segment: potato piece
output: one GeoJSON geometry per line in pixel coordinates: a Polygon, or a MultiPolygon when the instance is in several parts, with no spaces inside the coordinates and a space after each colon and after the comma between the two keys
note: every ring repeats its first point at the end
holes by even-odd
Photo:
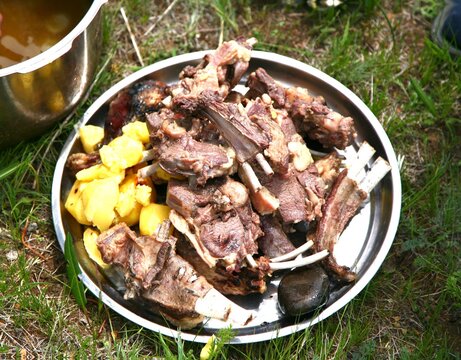
{"type": "Polygon", "coordinates": [[[107,145],[101,146],[100,153],[102,163],[108,167],[114,172],[118,172],[123,169],[126,169],[139,163],[143,156],[143,146],[141,142],[133,139],[126,135],[122,135],[114,139],[107,145]]]}
{"type": "Polygon", "coordinates": [[[99,144],[102,143],[104,136],[104,128],[92,125],[84,125],[79,130],[79,134],[81,142],[86,153],[90,153],[96,151],[99,144]]]}
{"type": "Polygon", "coordinates": [[[159,225],[165,220],[169,219],[170,208],[168,206],[154,203],[142,208],[139,221],[139,226],[141,235],[153,235],[159,225]]]}
{"type": "Polygon", "coordinates": [[[86,217],[84,213],[84,208],[82,200],[82,192],[88,183],[84,183],[78,180],[76,180],[73,185],[69,193],[65,203],[65,207],[70,214],[81,224],[86,225],[91,225],[91,223],[86,217]]]}
{"type": "Polygon", "coordinates": [[[155,189],[150,186],[146,185],[138,184],[136,187],[135,191],[135,195],[136,201],[144,206],[148,206],[150,203],[155,202],[156,198],[156,194],[155,189]]]}
{"type": "Polygon", "coordinates": [[[136,196],[137,176],[133,174],[127,176],[120,185],[119,190],[119,196],[117,204],[115,205],[115,209],[120,216],[124,217],[130,213],[134,208],[136,204],[136,196]]]}
{"type": "Polygon", "coordinates": [[[101,179],[113,177],[117,178],[119,183],[125,178],[125,171],[121,170],[117,172],[111,171],[113,170],[102,164],[97,164],[85,169],[81,170],[76,174],[76,178],[81,181],[86,181],[88,182],[97,179],[101,179]]]}
{"type": "Polygon", "coordinates": [[[122,127],[122,130],[123,134],[128,136],[132,138],[145,144],[149,143],[150,139],[149,138],[149,133],[146,122],[136,121],[133,122],[129,123],[122,127]]]}
{"type": "Polygon", "coordinates": [[[133,209],[127,214],[126,215],[122,217],[116,212],[116,216],[115,223],[118,223],[123,222],[127,224],[127,226],[131,226],[135,225],[139,223],[140,215],[141,211],[143,207],[140,203],[136,202],[133,209]]]}
{"type": "Polygon", "coordinates": [[[96,240],[100,233],[95,229],[91,228],[87,228],[84,232],[83,237],[83,243],[86,251],[87,251],[89,258],[93,260],[98,265],[105,269],[111,265],[104,262],[102,258],[101,254],[97,246],[96,240]]]}
{"type": "Polygon", "coordinates": [[[88,221],[90,221],[101,231],[107,230],[111,225],[115,218],[115,213],[114,208],[118,201],[119,193],[118,179],[115,177],[112,178],[102,179],[97,179],[90,182],[84,189],[82,193],[82,200],[84,209],[84,213],[88,221]]]}

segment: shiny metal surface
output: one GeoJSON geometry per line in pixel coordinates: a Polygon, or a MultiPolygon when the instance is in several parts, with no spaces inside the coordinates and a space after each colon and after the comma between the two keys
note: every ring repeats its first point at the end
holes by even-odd
{"type": "MultiPolygon", "coordinates": [[[[250,71],[262,66],[277,80],[286,85],[306,86],[313,94],[323,95],[330,106],[344,115],[354,116],[358,132],[357,142],[346,150],[349,154],[357,152],[358,145],[365,139],[377,150],[377,154],[388,160],[393,169],[372,192],[369,201],[353,219],[341,237],[335,249],[338,262],[352,267],[358,274],[358,281],[331,294],[328,304],[320,313],[313,317],[302,317],[298,319],[283,316],[277,306],[277,287],[280,277],[275,275],[268,286],[268,291],[262,295],[251,295],[239,298],[232,296],[232,300],[244,307],[255,311],[258,318],[250,325],[234,329],[238,332],[232,343],[247,343],[267,340],[280,336],[285,336],[306,328],[330,316],[351,301],[372,279],[384,260],[393,242],[399,221],[401,202],[401,188],[399,171],[395,154],[387,135],[374,115],[358,97],[337,81],[322,72],[296,60],[271,53],[254,51],[250,66],[250,71]]],[[[123,281],[117,280],[114,274],[102,274],[86,255],[81,239],[82,229],[64,209],[64,202],[74,180],[64,166],[69,155],[82,149],[75,129],[65,144],[56,166],[53,182],[52,197],[53,218],[58,240],[63,250],[66,232],[72,233],[82,271],[81,280],[94,294],[115,311],[130,320],[144,327],[171,336],[179,336],[177,330],[169,325],[159,316],[149,311],[148,305],[122,299],[123,281]]],[[[186,65],[198,63],[205,51],[177,56],[149,66],[131,75],[115,85],[94,102],[82,118],[76,128],[88,123],[102,126],[108,110],[108,103],[120,90],[140,79],[152,78],[170,83],[176,82],[180,70],[186,65]]],[[[206,342],[211,334],[228,325],[212,319],[200,328],[181,332],[181,338],[189,341],[206,342]]]]}
{"type": "Polygon", "coordinates": [[[0,70],[0,129],[0,148],[5,147],[41,134],[53,124],[62,119],[78,104],[90,86],[98,64],[102,37],[101,19],[100,8],[108,0],[94,0],[86,14],[73,30],[60,41],[49,49],[38,55],[28,60],[0,70]]]}

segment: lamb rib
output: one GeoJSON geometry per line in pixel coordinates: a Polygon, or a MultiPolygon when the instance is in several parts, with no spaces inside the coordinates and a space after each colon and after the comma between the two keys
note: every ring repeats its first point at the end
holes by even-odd
{"type": "Polygon", "coordinates": [[[366,165],[373,155],[374,150],[369,144],[365,144],[359,149],[357,158],[349,170],[345,169],[341,172],[336,180],[326,201],[323,211],[323,216],[319,221],[315,236],[315,247],[316,251],[322,251],[326,249],[330,250],[330,255],[325,261],[326,267],[341,281],[350,282],[355,280],[356,274],[347,267],[339,265],[336,261],[333,254],[334,245],[346,226],[362,204],[367,199],[368,194],[387,173],[391,169],[388,163],[380,157],[372,164],[371,169],[360,182],[359,175],[362,167],[366,165]]]}
{"type": "MultiPolygon", "coordinates": [[[[157,238],[153,236],[143,236],[139,237],[123,222],[102,233],[97,239],[97,245],[105,261],[120,267],[124,271],[127,288],[125,295],[127,299],[139,297],[149,302],[155,310],[174,324],[186,328],[191,328],[201,323],[205,316],[219,319],[232,321],[240,325],[244,325],[252,319],[253,314],[228,300],[208,283],[205,278],[197,273],[192,266],[175,252],[176,239],[172,237],[164,238],[157,238]]],[[[160,230],[159,234],[169,233],[160,230]]],[[[169,228],[169,223],[162,225],[169,228]]]]}

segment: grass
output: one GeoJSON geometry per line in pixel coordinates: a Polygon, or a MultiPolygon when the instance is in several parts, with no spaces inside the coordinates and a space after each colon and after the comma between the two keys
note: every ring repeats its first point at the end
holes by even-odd
{"type": "Polygon", "coordinates": [[[267,342],[244,345],[224,345],[229,335],[223,333],[214,358],[233,359],[331,359],[386,359],[461,358],[461,230],[459,218],[461,211],[461,59],[451,59],[447,50],[434,45],[429,37],[431,23],[442,5],[435,1],[352,1],[341,9],[310,9],[302,5],[281,5],[277,2],[191,0],[178,2],[146,38],[141,34],[165,11],[167,4],[157,5],[145,0],[111,1],[104,9],[104,52],[100,64],[108,60],[86,101],[66,124],[57,125],[39,138],[1,151],[0,174],[0,357],[29,355],[41,358],[133,358],[198,359],[202,345],[175,340],[141,328],[114,313],[89,294],[86,312],[79,308],[68,287],[64,257],[58,248],[51,219],[50,202],[53,169],[60,150],[73,125],[96,97],[139,66],[118,9],[124,6],[146,63],[151,63],[181,53],[215,47],[221,35],[225,40],[240,34],[258,38],[258,49],[274,51],[291,56],[323,70],[343,83],[363,99],[384,126],[397,153],[405,156],[402,179],[404,197],[400,226],[393,246],[381,269],[370,284],[344,309],[314,327],[293,335],[267,342]]]}

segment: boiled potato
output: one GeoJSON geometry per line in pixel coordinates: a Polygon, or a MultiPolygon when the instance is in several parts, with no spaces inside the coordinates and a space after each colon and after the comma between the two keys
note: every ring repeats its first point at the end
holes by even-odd
{"type": "Polygon", "coordinates": [[[99,144],[102,143],[104,136],[104,128],[92,125],[84,125],[79,130],[79,134],[81,142],[86,153],[90,153],[96,151],[99,144]]]}
{"type": "Polygon", "coordinates": [[[135,195],[136,201],[144,206],[147,206],[151,203],[156,201],[156,193],[154,188],[150,186],[146,185],[138,184],[137,186],[136,184],[135,195]]]}
{"type": "Polygon", "coordinates": [[[165,220],[169,218],[170,209],[168,206],[154,203],[153,203],[142,208],[140,215],[139,223],[139,227],[141,235],[153,235],[159,225],[165,220]]]}
{"type": "Polygon", "coordinates": [[[118,179],[115,177],[112,178],[92,180],[83,190],[82,195],[82,201],[85,215],[88,221],[89,221],[101,231],[107,230],[111,225],[115,218],[115,212],[114,208],[118,201],[119,191],[118,179]]]}
{"type": "Polygon", "coordinates": [[[133,139],[125,134],[114,139],[107,145],[101,146],[100,153],[102,163],[113,171],[117,172],[123,169],[126,169],[139,163],[143,156],[143,144],[139,141],[133,139]]]}
{"type": "Polygon", "coordinates": [[[85,249],[87,252],[89,257],[100,266],[103,268],[109,268],[110,264],[105,263],[102,258],[101,254],[97,246],[96,240],[100,233],[95,229],[91,228],[87,228],[84,232],[83,237],[83,242],[85,249]]]}
{"type": "Polygon", "coordinates": [[[136,121],[129,123],[122,127],[122,130],[123,134],[128,136],[145,144],[149,143],[149,133],[146,122],[137,121],[136,121]]]}
{"type": "Polygon", "coordinates": [[[123,217],[129,214],[134,208],[136,204],[136,196],[137,176],[133,174],[127,176],[120,185],[119,190],[119,196],[118,201],[115,207],[115,209],[120,216],[123,217]]]}
{"type": "Polygon", "coordinates": [[[91,225],[91,223],[86,217],[84,212],[84,208],[82,200],[82,192],[87,184],[78,180],[76,180],[73,185],[69,193],[65,203],[65,207],[70,214],[81,224],[87,225],[91,225]]]}
{"type": "Polygon", "coordinates": [[[101,179],[113,177],[117,179],[120,184],[125,177],[125,171],[123,170],[116,172],[109,168],[103,164],[97,164],[88,168],[81,170],[76,174],[76,178],[81,181],[86,181],[88,182],[97,179],[101,179]]]}
{"type": "Polygon", "coordinates": [[[141,204],[136,202],[133,208],[129,213],[122,217],[116,212],[116,217],[115,222],[118,223],[122,222],[126,223],[127,226],[132,226],[138,224],[140,218],[140,214],[143,207],[141,204]]]}

